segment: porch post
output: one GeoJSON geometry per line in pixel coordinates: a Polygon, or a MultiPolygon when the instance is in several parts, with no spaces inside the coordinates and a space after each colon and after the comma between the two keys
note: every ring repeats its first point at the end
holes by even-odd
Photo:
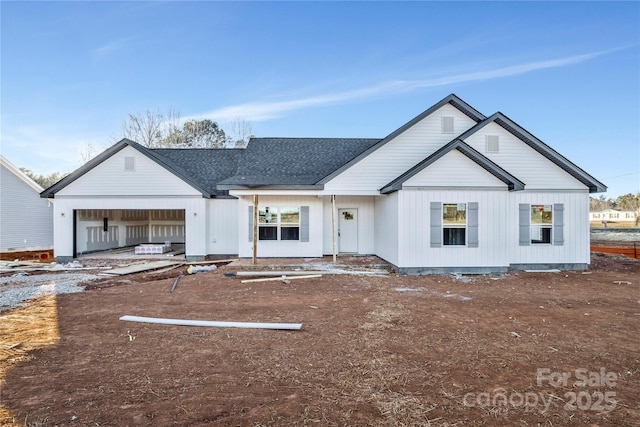
{"type": "Polygon", "coordinates": [[[253,222],[253,258],[252,260],[254,265],[257,264],[257,252],[258,230],[258,196],[257,194],[253,196],[253,217],[254,215],[253,222]]]}
{"type": "Polygon", "coordinates": [[[335,216],[336,202],[335,204],[336,196],[334,195],[331,196],[332,210],[332,248],[333,262],[335,265],[336,261],[336,233],[335,216]]]}

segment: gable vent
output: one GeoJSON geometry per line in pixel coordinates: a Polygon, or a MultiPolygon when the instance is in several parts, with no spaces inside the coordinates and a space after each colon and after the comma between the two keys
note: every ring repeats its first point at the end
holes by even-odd
{"type": "Polygon", "coordinates": [[[454,133],[454,117],[450,116],[444,116],[440,119],[442,119],[442,133],[454,133]]]}
{"type": "Polygon", "coordinates": [[[127,171],[134,171],[135,169],[135,157],[125,157],[125,164],[124,169],[127,171]]]}
{"type": "Polygon", "coordinates": [[[486,135],[485,138],[485,151],[488,153],[495,153],[499,152],[499,139],[498,135],[486,135]]]}

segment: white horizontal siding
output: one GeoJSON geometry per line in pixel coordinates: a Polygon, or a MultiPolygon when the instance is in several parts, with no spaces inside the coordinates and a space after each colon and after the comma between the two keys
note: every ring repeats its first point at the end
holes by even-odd
{"type": "Polygon", "coordinates": [[[507,188],[506,184],[463,154],[456,150],[453,150],[409,179],[403,184],[403,188],[412,187],[467,187],[471,186],[476,187],[490,187],[507,188]]]}
{"type": "Polygon", "coordinates": [[[200,195],[201,193],[167,170],[132,147],[126,147],[56,193],[56,197],[61,196],[171,196],[200,195]],[[135,170],[125,170],[125,157],[135,157],[135,170]]]}
{"type": "Polygon", "coordinates": [[[238,253],[238,201],[234,199],[212,199],[207,201],[207,210],[208,214],[207,223],[208,229],[207,254],[225,254],[229,255],[238,253]]]}
{"type": "Polygon", "coordinates": [[[434,191],[418,190],[400,190],[399,195],[399,252],[398,267],[506,267],[508,264],[507,247],[505,243],[508,237],[507,227],[509,211],[507,208],[509,192],[505,191],[479,191],[445,190],[434,191]],[[475,248],[443,246],[438,248],[430,248],[430,202],[458,203],[478,202],[478,229],[479,247],[475,248]]]}
{"type": "MultiPolygon", "coordinates": [[[[336,210],[335,214],[336,228],[338,227],[338,209],[354,208],[358,210],[358,254],[372,254],[375,252],[374,237],[375,213],[374,206],[374,197],[370,196],[361,197],[357,196],[336,196],[336,210]]],[[[323,253],[329,255],[333,253],[331,202],[331,197],[323,197],[323,253]]]]}
{"type": "Polygon", "coordinates": [[[460,134],[473,126],[475,122],[451,105],[446,104],[380,148],[358,162],[324,185],[325,192],[331,194],[362,194],[373,191],[378,190],[427,157],[460,134]],[[454,116],[454,133],[442,134],[441,121],[443,116],[454,116]]]}
{"type": "MultiPolygon", "coordinates": [[[[275,240],[271,241],[259,240],[257,244],[257,256],[261,258],[284,257],[321,257],[323,253],[323,237],[322,233],[323,221],[323,213],[322,200],[316,196],[259,196],[259,207],[292,207],[309,206],[309,242],[275,240]]],[[[253,205],[253,197],[243,197],[238,200],[238,252],[240,257],[249,258],[253,256],[253,242],[249,242],[249,220],[248,207],[253,205]]]]}
{"type": "Polygon", "coordinates": [[[0,252],[42,249],[49,249],[53,247],[53,207],[49,205],[49,201],[40,197],[38,192],[10,170],[1,164],[0,169],[0,252]]]}
{"type": "Polygon", "coordinates": [[[525,183],[526,190],[547,189],[586,189],[586,186],[577,180],[516,137],[497,124],[491,123],[464,141],[496,163],[504,169],[525,183]],[[486,152],[485,147],[485,135],[499,135],[499,149],[498,153],[486,152]]]}
{"type": "Polygon", "coordinates": [[[375,198],[375,254],[394,265],[398,265],[399,237],[399,220],[398,199],[399,191],[392,194],[381,196],[375,198]]]}
{"type": "Polygon", "coordinates": [[[588,191],[576,192],[537,192],[523,191],[509,193],[509,227],[510,234],[508,251],[510,264],[563,263],[577,263],[586,264],[590,263],[589,199],[588,191]],[[520,203],[551,205],[559,203],[564,204],[563,223],[564,244],[561,246],[540,244],[525,246],[519,246],[518,221],[518,207],[520,203]]]}

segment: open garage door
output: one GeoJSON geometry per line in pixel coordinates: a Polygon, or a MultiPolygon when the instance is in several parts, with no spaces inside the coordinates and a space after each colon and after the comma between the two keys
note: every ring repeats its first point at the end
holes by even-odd
{"type": "Polygon", "coordinates": [[[171,242],[173,244],[185,244],[185,210],[121,210],[111,209],[109,210],[76,210],[76,242],[77,254],[81,254],[112,249],[131,247],[142,244],[171,242]]]}

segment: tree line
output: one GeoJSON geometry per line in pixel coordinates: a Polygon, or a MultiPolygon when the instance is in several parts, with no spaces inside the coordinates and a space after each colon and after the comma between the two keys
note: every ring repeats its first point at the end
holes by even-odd
{"type": "MultiPolygon", "coordinates": [[[[238,117],[230,123],[227,132],[214,121],[207,119],[192,119],[182,120],[179,111],[171,110],[148,109],[142,112],[128,115],[122,122],[120,135],[114,142],[123,138],[127,138],[148,148],[244,148],[252,136],[252,127],[250,122],[238,117]]],[[[57,172],[47,175],[42,175],[25,168],[19,168],[22,172],[45,189],[54,184],[69,174],[57,172]]],[[[88,144],[81,148],[80,156],[82,164],[86,163],[98,154],[92,144],[88,144]]]]}
{"type": "Polygon", "coordinates": [[[129,114],[127,119],[123,121],[121,135],[148,148],[244,148],[251,136],[252,128],[250,123],[240,118],[236,118],[230,125],[227,133],[216,122],[209,119],[194,119],[182,120],[179,112],[172,110],[165,111],[149,109],[141,113],[129,114]]]}
{"type": "Polygon", "coordinates": [[[618,197],[614,199],[612,198],[606,198],[603,194],[598,198],[590,197],[590,211],[595,212],[611,209],[619,210],[632,211],[636,213],[636,216],[640,216],[640,192],[635,194],[629,193],[618,197]]]}

